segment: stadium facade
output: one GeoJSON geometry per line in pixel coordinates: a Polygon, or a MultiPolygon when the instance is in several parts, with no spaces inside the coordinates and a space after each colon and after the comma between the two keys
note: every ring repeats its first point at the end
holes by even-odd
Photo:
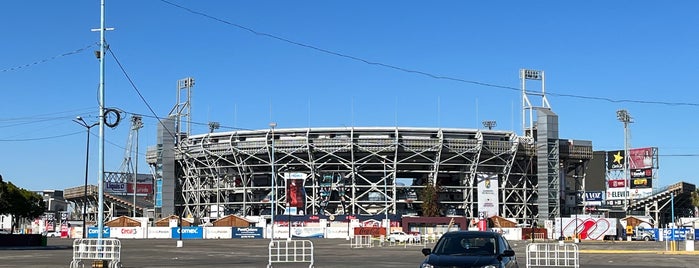
{"type": "Polygon", "coordinates": [[[172,116],[162,121],[158,129],[158,145],[148,149],[147,161],[154,171],[156,182],[156,206],[159,216],[178,215],[206,218],[234,214],[244,216],[268,216],[273,205],[277,215],[285,213],[312,215],[376,215],[419,216],[424,214],[423,205],[428,197],[425,188],[435,187],[439,215],[473,218],[496,215],[525,223],[535,220],[548,220],[580,212],[582,208],[576,194],[584,189],[585,170],[593,154],[591,141],[558,139],[558,117],[550,109],[539,108],[535,125],[522,137],[511,131],[472,129],[392,127],[294,128],[275,128],[190,135],[185,131],[181,132],[180,117],[172,116]]]}

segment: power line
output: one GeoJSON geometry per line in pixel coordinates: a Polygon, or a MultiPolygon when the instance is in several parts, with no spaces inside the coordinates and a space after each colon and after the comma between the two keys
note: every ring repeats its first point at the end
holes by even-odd
{"type": "MultiPolygon", "coordinates": [[[[254,29],[213,16],[172,2],[167,0],[159,0],[162,2],[175,7],[200,16],[222,23],[247,31],[255,35],[262,36],[323,53],[360,62],[370,65],[383,67],[403,72],[421,75],[435,79],[451,81],[478,85],[487,87],[511,90],[519,92],[521,89],[515,87],[499,85],[495,84],[440,75],[418,70],[410,69],[394,65],[368,60],[363,58],[334,51],[303,43],[271,34],[258,31],[254,29]]],[[[589,96],[551,92],[547,91],[548,95],[563,97],[601,101],[605,101],[613,103],[625,103],[648,104],[675,106],[686,106],[699,107],[699,103],[654,101],[626,99],[615,99],[603,97],[589,96]]]]}
{"type": "Polygon", "coordinates": [[[0,72],[5,72],[14,71],[32,66],[48,62],[54,60],[58,58],[72,55],[80,53],[96,45],[97,44],[91,44],[91,45],[68,52],[58,55],[47,58],[42,59],[31,63],[26,64],[8,68],[0,70],[0,72]]]}

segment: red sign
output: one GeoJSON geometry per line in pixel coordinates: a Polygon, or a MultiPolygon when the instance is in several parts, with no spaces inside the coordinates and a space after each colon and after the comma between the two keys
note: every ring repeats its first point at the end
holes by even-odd
{"type": "Polygon", "coordinates": [[[621,179],[618,179],[614,180],[608,180],[608,187],[611,188],[621,188],[625,187],[625,180],[621,179]]]}
{"type": "MultiPolygon", "coordinates": [[[[148,183],[140,184],[142,183],[138,183],[136,184],[137,186],[136,188],[137,192],[135,193],[140,194],[146,194],[144,195],[152,194],[154,193],[152,184],[148,183]]],[[[127,192],[129,193],[133,193],[133,183],[129,183],[128,186],[127,192]]]]}
{"type": "Polygon", "coordinates": [[[386,228],[380,227],[361,227],[357,228],[354,228],[354,235],[370,235],[373,237],[378,237],[382,235],[386,236],[386,228]]]}

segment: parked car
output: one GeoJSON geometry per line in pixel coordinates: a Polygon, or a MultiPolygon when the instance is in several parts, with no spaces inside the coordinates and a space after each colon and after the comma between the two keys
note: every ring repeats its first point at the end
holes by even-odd
{"type": "Polygon", "coordinates": [[[511,247],[506,239],[500,234],[495,232],[479,231],[456,231],[446,233],[438,240],[433,249],[427,248],[422,249],[422,252],[426,257],[420,266],[422,268],[449,267],[488,267],[511,268],[519,268],[518,263],[514,251],[511,247]]]}
{"type": "Polygon", "coordinates": [[[419,236],[417,236],[400,231],[395,231],[397,232],[392,232],[388,235],[386,239],[391,242],[419,242],[419,236]]]}
{"type": "Polygon", "coordinates": [[[45,236],[50,237],[61,237],[61,232],[59,231],[55,231],[51,232],[47,232],[46,231],[45,236]]]}

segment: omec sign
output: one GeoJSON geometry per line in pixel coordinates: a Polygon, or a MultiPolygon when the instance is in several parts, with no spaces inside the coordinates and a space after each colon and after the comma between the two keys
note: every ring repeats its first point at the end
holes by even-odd
{"type": "Polygon", "coordinates": [[[179,239],[180,237],[180,230],[182,239],[203,239],[203,228],[201,227],[182,227],[181,230],[177,227],[173,227],[171,228],[172,238],[175,239],[179,239]]]}

